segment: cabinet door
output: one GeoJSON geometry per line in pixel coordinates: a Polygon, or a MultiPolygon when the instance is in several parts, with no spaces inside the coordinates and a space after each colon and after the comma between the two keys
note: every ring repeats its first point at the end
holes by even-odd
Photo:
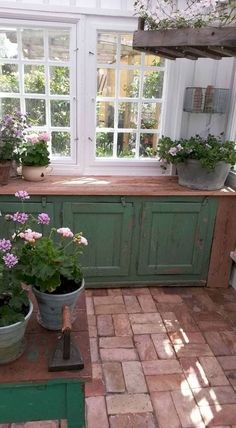
{"type": "Polygon", "coordinates": [[[132,219],[133,207],[131,203],[123,205],[119,203],[72,203],[68,202],[63,204],[63,225],[69,226],[73,231],[77,233],[82,231],[84,236],[88,239],[89,245],[84,249],[84,253],[81,257],[81,265],[86,276],[109,276],[113,275],[117,276],[127,275],[129,271],[130,259],[130,252],[132,232],[132,219]]]}
{"type": "Polygon", "coordinates": [[[166,202],[154,203],[144,204],[141,226],[141,235],[139,252],[138,275],[155,274],[197,274],[201,273],[204,256],[207,257],[204,253],[204,249],[207,233],[208,211],[204,204],[196,202],[166,202]]]}
{"type": "MultiPolygon", "coordinates": [[[[15,231],[15,230],[19,225],[18,223],[14,223],[11,221],[7,222],[3,217],[7,214],[12,214],[18,211],[20,212],[24,211],[24,212],[32,214],[36,217],[39,213],[43,212],[48,214],[51,220],[51,225],[53,225],[53,214],[54,212],[52,203],[43,204],[39,202],[28,202],[26,201],[23,206],[20,202],[4,202],[0,201],[0,214],[1,212],[0,221],[0,239],[10,237],[15,231]]],[[[45,233],[47,233],[49,226],[38,225],[36,223],[33,229],[45,233]]]]}

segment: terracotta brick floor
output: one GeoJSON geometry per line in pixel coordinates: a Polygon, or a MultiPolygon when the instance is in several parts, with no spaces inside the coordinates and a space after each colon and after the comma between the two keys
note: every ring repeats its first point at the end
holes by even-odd
{"type": "MultiPolygon", "coordinates": [[[[229,289],[225,290],[182,287],[134,288],[100,290],[87,290],[86,295],[93,370],[93,381],[86,385],[86,406],[87,428],[190,428],[195,427],[236,428],[236,291],[229,289]]],[[[65,422],[48,422],[2,425],[5,428],[65,428],[65,422]]]]}

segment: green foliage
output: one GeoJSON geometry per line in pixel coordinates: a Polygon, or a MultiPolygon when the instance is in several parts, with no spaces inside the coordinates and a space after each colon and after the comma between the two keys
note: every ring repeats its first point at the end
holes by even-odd
{"type": "Polygon", "coordinates": [[[231,141],[223,141],[221,135],[220,137],[209,134],[206,139],[203,138],[197,135],[188,139],[182,139],[174,141],[167,137],[163,137],[159,140],[158,147],[158,154],[161,160],[175,164],[182,162],[188,159],[198,159],[203,167],[209,170],[213,170],[218,162],[223,161],[229,164],[234,165],[236,161],[236,155],[235,142],[231,141]]]}
{"type": "Polygon", "coordinates": [[[109,133],[102,132],[98,133],[97,132],[96,141],[96,156],[99,157],[108,157],[112,156],[113,152],[113,134],[109,133]]]}
{"type": "Polygon", "coordinates": [[[30,93],[39,93],[41,94],[45,93],[45,75],[44,66],[36,66],[26,65],[25,68],[24,82],[25,88],[25,92],[30,93]]]}
{"type": "Polygon", "coordinates": [[[22,165],[31,166],[45,166],[49,165],[50,161],[49,153],[47,143],[46,141],[40,141],[34,144],[33,144],[29,142],[23,144],[21,148],[20,159],[22,165]]]}
{"type": "Polygon", "coordinates": [[[26,292],[22,288],[21,283],[16,277],[14,271],[4,269],[0,261],[0,327],[7,326],[20,321],[24,319],[24,314],[23,310],[29,305],[29,301],[26,292]]]}
{"type": "MultiPolygon", "coordinates": [[[[61,276],[63,276],[68,279],[72,279],[76,282],[80,282],[82,275],[78,259],[81,252],[79,247],[75,242],[71,242],[73,246],[72,254],[65,249],[68,243],[66,238],[65,242],[56,242],[56,240],[52,240],[52,233],[50,238],[45,236],[37,240],[34,244],[28,243],[22,247],[22,251],[20,256],[20,260],[17,266],[16,270],[20,279],[26,283],[34,286],[44,292],[49,291],[53,291],[60,286],[61,276]]],[[[57,230],[53,230],[54,236],[57,230]]]]}

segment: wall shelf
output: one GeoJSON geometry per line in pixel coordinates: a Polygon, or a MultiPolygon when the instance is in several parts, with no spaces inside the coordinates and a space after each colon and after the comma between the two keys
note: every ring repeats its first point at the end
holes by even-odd
{"type": "Polygon", "coordinates": [[[158,30],[145,30],[145,20],[139,17],[138,30],[134,32],[133,41],[133,48],[148,53],[150,53],[170,59],[174,60],[178,58],[185,58],[193,60],[197,60],[199,58],[209,58],[218,60],[224,57],[236,57],[236,27],[215,27],[193,28],[158,30]]]}

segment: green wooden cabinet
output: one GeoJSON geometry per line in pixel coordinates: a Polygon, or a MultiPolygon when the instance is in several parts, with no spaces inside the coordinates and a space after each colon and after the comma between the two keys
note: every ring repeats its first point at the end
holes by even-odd
{"type": "Polygon", "coordinates": [[[191,274],[201,274],[203,259],[206,256],[205,251],[207,245],[208,235],[209,212],[208,201],[203,202],[160,202],[144,203],[143,208],[140,232],[141,237],[140,241],[138,271],[138,275],[148,275],[159,274],[163,275],[170,274],[180,275],[191,274]]]}
{"type": "Polygon", "coordinates": [[[124,204],[117,202],[113,203],[93,202],[80,202],[76,203],[66,202],[63,205],[63,220],[72,230],[78,232],[82,231],[84,235],[88,240],[89,244],[81,258],[81,263],[86,276],[96,277],[127,276],[129,271],[131,247],[132,226],[133,204],[131,203],[124,204]]]}
{"type": "MultiPolygon", "coordinates": [[[[89,242],[88,247],[84,248],[84,254],[80,257],[86,281],[86,286],[104,287],[134,284],[180,284],[202,285],[206,284],[213,234],[215,217],[218,204],[217,198],[198,196],[160,196],[156,197],[134,196],[57,196],[34,196],[25,205],[27,211],[36,215],[39,212],[46,212],[50,215],[54,227],[68,226],[75,232],[82,232],[89,242]]],[[[0,196],[0,210],[3,214],[21,209],[21,204],[9,196],[0,196]]],[[[6,236],[8,232],[2,222],[0,216],[0,236],[6,236]]]]}

